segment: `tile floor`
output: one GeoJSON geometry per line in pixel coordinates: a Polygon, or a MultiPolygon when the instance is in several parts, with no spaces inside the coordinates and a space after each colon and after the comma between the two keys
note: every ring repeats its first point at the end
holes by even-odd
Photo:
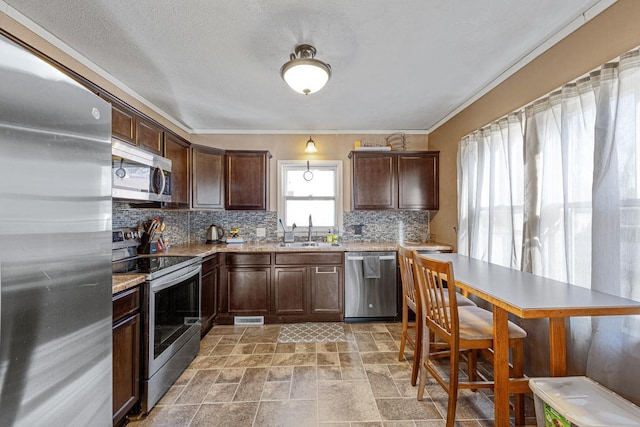
{"type": "MultiPolygon", "coordinates": [[[[446,395],[434,380],[428,381],[424,401],[416,401],[417,388],[410,385],[412,352],[409,347],[404,361],[397,361],[401,327],[399,323],[357,323],[343,325],[346,342],[278,343],[281,325],[249,326],[215,326],[202,341],[199,355],[145,419],[129,423],[128,427],[170,426],[175,427],[311,426],[330,427],[445,427],[443,416],[446,412],[446,395]]],[[[493,426],[493,406],[490,393],[462,390],[459,396],[456,425],[460,427],[493,426]]],[[[535,416],[528,412],[527,424],[535,425],[535,416]]]]}

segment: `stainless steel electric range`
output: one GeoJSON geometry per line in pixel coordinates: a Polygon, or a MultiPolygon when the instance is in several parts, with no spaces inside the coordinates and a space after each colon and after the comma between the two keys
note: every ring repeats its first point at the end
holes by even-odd
{"type": "Polygon", "coordinates": [[[142,354],[143,364],[141,371],[141,414],[147,414],[196,356],[199,351],[201,321],[200,316],[201,257],[179,256],[138,255],[137,248],[140,244],[140,233],[134,229],[115,229],[113,233],[113,274],[145,274],[146,280],[142,285],[142,307],[144,331],[142,354]]]}

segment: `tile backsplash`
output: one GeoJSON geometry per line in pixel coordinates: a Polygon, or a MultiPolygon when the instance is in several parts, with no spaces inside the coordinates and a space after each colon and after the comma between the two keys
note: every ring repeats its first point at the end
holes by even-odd
{"type": "Polygon", "coordinates": [[[359,211],[345,211],[343,216],[344,228],[341,235],[345,241],[361,242],[384,241],[398,241],[402,240],[424,242],[429,240],[430,234],[429,225],[430,215],[429,211],[390,210],[374,211],[359,211]],[[357,228],[361,229],[361,234],[356,234],[357,228]]]}
{"type": "MultiPolygon", "coordinates": [[[[164,236],[172,245],[193,242],[203,242],[206,238],[206,230],[212,223],[221,226],[227,234],[230,229],[237,227],[245,241],[254,242],[273,242],[282,238],[278,223],[276,211],[227,211],[221,210],[209,211],[160,209],[132,207],[127,202],[113,201],[113,228],[142,226],[155,216],[163,219],[166,225],[164,236]],[[257,237],[256,228],[264,228],[266,233],[265,237],[257,237]]],[[[344,211],[343,216],[344,226],[340,232],[341,240],[346,241],[361,242],[406,240],[411,241],[429,241],[429,211],[384,210],[382,211],[344,211]],[[357,226],[361,226],[361,234],[355,234],[357,226]]],[[[326,229],[318,229],[313,235],[320,239],[326,233],[326,229]]],[[[299,237],[304,238],[307,232],[300,232],[299,237]]]]}

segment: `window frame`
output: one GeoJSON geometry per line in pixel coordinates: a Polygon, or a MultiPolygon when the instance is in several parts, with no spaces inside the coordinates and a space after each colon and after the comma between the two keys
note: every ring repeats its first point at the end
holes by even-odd
{"type": "MultiPolygon", "coordinates": [[[[336,227],[341,231],[343,224],[343,162],[340,160],[309,160],[312,169],[317,167],[324,168],[330,168],[335,170],[335,194],[334,198],[324,196],[316,198],[319,200],[335,199],[335,215],[336,227]]],[[[285,172],[288,167],[307,167],[307,160],[278,160],[277,186],[278,190],[277,197],[277,212],[278,218],[281,218],[286,226],[286,202],[287,198],[284,193],[285,189],[285,172]]],[[[308,233],[308,224],[296,224],[296,231],[308,233]]],[[[312,226],[312,231],[316,235],[318,230],[322,230],[327,227],[312,226]]],[[[278,225],[277,235],[282,236],[282,229],[278,225]]]]}

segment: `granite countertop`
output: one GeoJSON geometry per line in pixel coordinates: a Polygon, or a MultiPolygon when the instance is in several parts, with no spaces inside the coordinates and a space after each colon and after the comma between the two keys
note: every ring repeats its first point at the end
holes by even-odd
{"type": "MultiPolygon", "coordinates": [[[[401,243],[395,242],[346,242],[338,246],[316,247],[278,247],[279,242],[264,242],[260,243],[250,242],[239,244],[208,244],[199,242],[172,246],[166,251],[158,252],[158,255],[185,256],[198,256],[203,257],[223,252],[336,252],[359,251],[395,251],[401,243]]],[[[113,288],[113,294],[129,289],[145,281],[145,275],[139,274],[114,274],[112,278],[113,288]]],[[[452,246],[436,242],[402,242],[400,245],[418,250],[433,251],[452,251],[452,246]]]]}
{"type": "Polygon", "coordinates": [[[136,286],[145,281],[145,275],[141,274],[113,274],[112,277],[112,292],[114,295],[118,293],[136,286]]]}
{"type": "MultiPolygon", "coordinates": [[[[399,245],[399,242],[347,242],[343,243],[339,246],[317,247],[278,247],[279,242],[263,242],[261,243],[251,242],[239,244],[219,244],[191,243],[172,246],[165,252],[159,252],[158,255],[177,255],[198,256],[205,257],[216,253],[225,252],[336,252],[359,251],[396,251],[399,245]]],[[[451,251],[453,248],[449,245],[436,242],[401,242],[403,246],[419,250],[432,251],[451,251]]]]}

